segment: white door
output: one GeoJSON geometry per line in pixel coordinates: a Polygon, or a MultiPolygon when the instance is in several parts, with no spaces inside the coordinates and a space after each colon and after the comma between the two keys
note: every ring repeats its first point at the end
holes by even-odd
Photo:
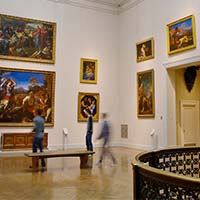
{"type": "Polygon", "coordinates": [[[199,127],[199,101],[195,100],[181,100],[181,144],[184,146],[188,146],[199,145],[200,140],[199,127]]]}

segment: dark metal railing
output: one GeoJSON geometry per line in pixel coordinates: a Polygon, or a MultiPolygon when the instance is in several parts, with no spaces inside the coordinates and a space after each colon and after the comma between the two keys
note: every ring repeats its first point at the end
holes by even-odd
{"type": "Polygon", "coordinates": [[[161,199],[166,200],[170,200],[174,199],[181,200],[200,200],[200,147],[188,147],[186,148],[181,148],[165,149],[161,150],[142,153],[136,156],[136,162],[133,163],[134,185],[134,199],[139,200],[157,200],[161,199]]]}

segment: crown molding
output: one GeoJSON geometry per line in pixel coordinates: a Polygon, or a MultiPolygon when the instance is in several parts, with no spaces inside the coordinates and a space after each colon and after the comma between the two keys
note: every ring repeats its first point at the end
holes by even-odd
{"type": "Polygon", "coordinates": [[[145,0],[131,0],[126,3],[120,6],[119,11],[119,13],[122,13],[134,7],[135,7],[144,1],[145,0]]]}
{"type": "Polygon", "coordinates": [[[95,4],[103,6],[101,5],[103,5],[113,8],[119,9],[117,8],[120,6],[114,3],[102,0],[85,0],[85,2],[95,3],[95,4]]]}
{"type": "Polygon", "coordinates": [[[49,1],[57,3],[67,4],[73,6],[81,8],[83,8],[97,11],[110,14],[117,15],[119,14],[119,10],[118,7],[114,7],[109,4],[108,6],[108,4],[96,2],[91,0],[92,1],[88,0],[47,0],[49,1]]]}
{"type": "Polygon", "coordinates": [[[123,4],[118,5],[114,3],[103,0],[47,0],[56,3],[67,4],[73,6],[82,8],[89,9],[101,12],[115,15],[119,15],[119,14],[136,6],[144,0],[127,0],[122,3],[123,4]]]}

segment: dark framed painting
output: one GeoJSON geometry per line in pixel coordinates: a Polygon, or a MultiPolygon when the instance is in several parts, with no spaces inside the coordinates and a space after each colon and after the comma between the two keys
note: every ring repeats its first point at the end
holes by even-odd
{"type": "Polygon", "coordinates": [[[191,15],[184,18],[178,20],[167,25],[167,36],[168,50],[168,54],[171,54],[183,51],[197,47],[196,46],[196,38],[194,17],[195,16],[191,15]]]}
{"type": "Polygon", "coordinates": [[[141,42],[138,42],[136,45],[136,52],[137,62],[139,62],[154,58],[154,39],[152,38],[145,40],[141,42]]]}
{"type": "Polygon", "coordinates": [[[88,115],[88,113],[92,114],[93,118],[93,121],[98,121],[99,119],[99,93],[89,93],[79,92],[78,95],[78,121],[82,122],[87,121],[88,115]]]}
{"type": "Polygon", "coordinates": [[[54,104],[55,76],[55,72],[45,71],[28,70],[24,69],[18,69],[6,68],[0,67],[0,126],[5,127],[23,127],[33,126],[33,117],[34,119],[36,109],[42,109],[42,115],[45,120],[45,126],[54,126],[54,104]]]}
{"type": "Polygon", "coordinates": [[[151,70],[147,70],[142,72],[138,72],[137,75],[137,116],[140,117],[154,117],[155,115],[154,107],[155,103],[154,96],[154,71],[152,68],[151,70]]]}
{"type": "Polygon", "coordinates": [[[80,68],[80,82],[83,83],[87,83],[96,84],[97,82],[98,63],[98,60],[94,59],[85,58],[81,58],[80,63],[81,61],[80,68]]]}
{"type": "Polygon", "coordinates": [[[0,14],[0,59],[7,59],[25,61],[37,62],[46,63],[55,63],[55,59],[56,37],[56,23],[18,17],[0,14]]]}

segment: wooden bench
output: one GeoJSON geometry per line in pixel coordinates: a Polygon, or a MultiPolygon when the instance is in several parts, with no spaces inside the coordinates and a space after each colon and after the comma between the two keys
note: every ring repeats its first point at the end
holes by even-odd
{"type": "Polygon", "coordinates": [[[92,155],[96,152],[91,151],[81,150],[74,151],[76,150],[65,150],[61,151],[48,151],[36,153],[24,153],[24,155],[32,158],[32,168],[33,170],[37,170],[39,166],[39,159],[44,158],[62,157],[80,157],[80,168],[90,168],[92,167],[92,163],[93,162],[89,163],[89,158],[90,156],[92,160],[92,155]]]}

